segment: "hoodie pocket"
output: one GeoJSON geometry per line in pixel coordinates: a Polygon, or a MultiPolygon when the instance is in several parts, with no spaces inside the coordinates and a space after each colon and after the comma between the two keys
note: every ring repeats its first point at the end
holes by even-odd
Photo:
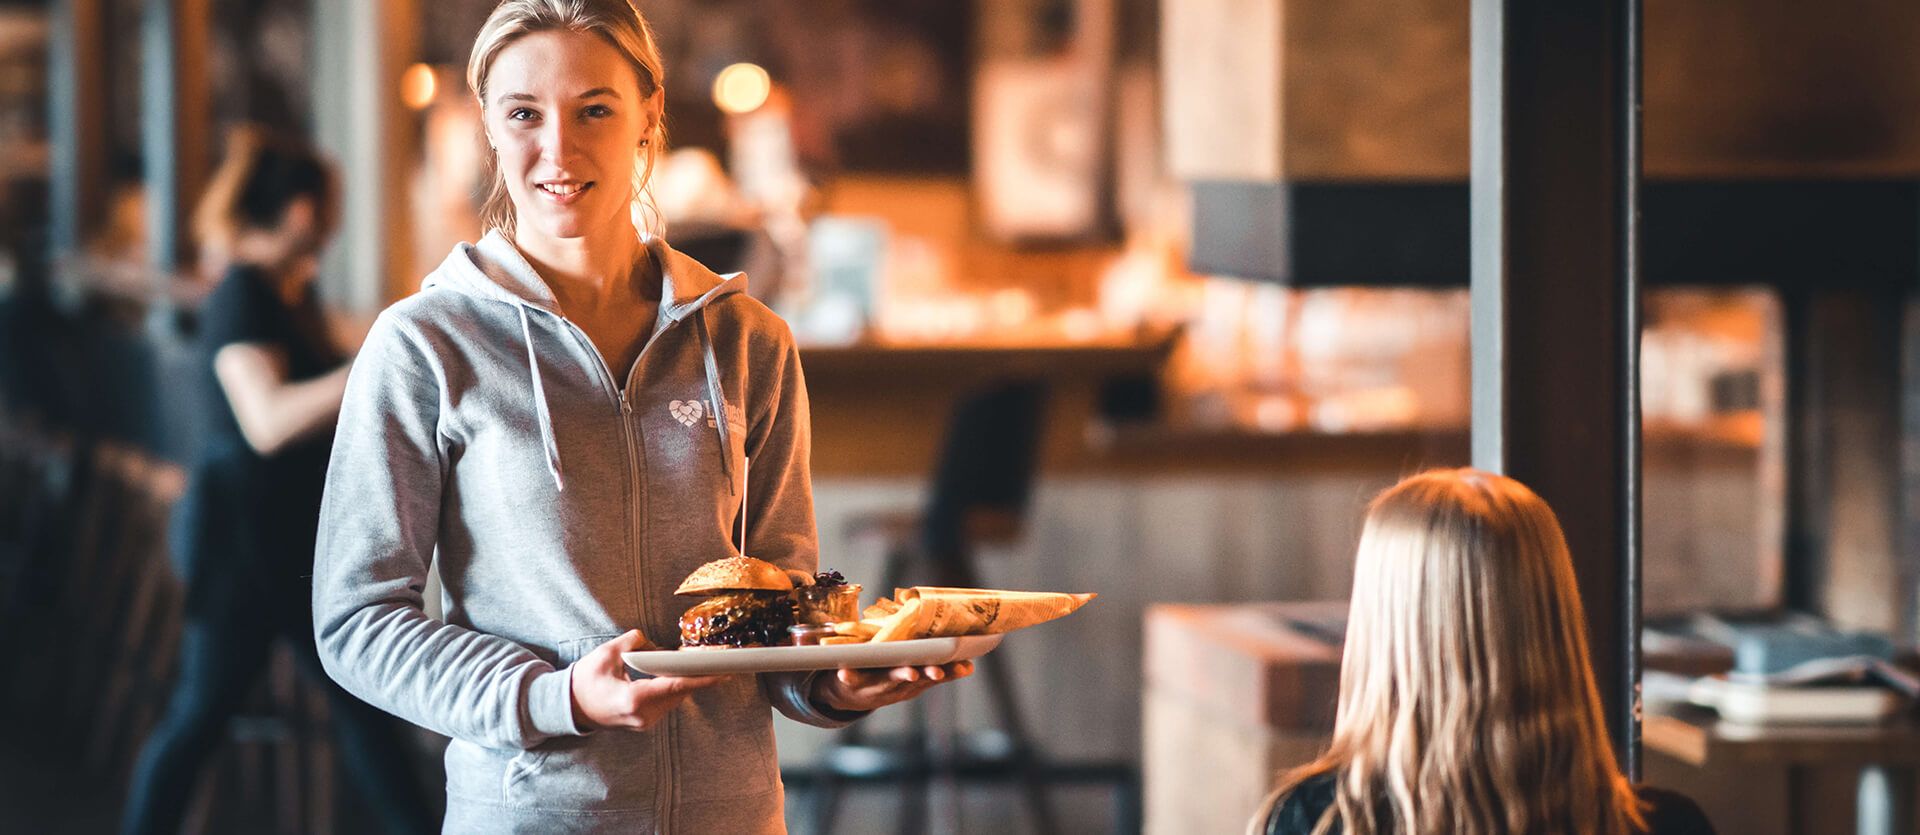
{"type": "MultiPolygon", "coordinates": [[[[653,808],[657,787],[659,747],[657,734],[611,729],[576,737],[557,737],[529,750],[515,753],[505,764],[500,779],[501,802],[510,806],[559,810],[612,811],[653,808]]],[[[560,666],[571,665],[618,634],[585,636],[563,642],[555,649],[560,666]]]]}
{"type": "Polygon", "coordinates": [[[702,802],[759,795],[779,788],[778,765],[772,733],[772,708],[761,692],[757,675],[737,675],[716,686],[698,692],[678,709],[674,765],[676,773],[676,799],[687,802],[702,802]]]}
{"type": "Polygon", "coordinates": [[[583,737],[560,737],[514,757],[503,772],[501,781],[502,803],[513,807],[576,811],[626,811],[653,808],[658,786],[658,751],[654,734],[605,729],[583,737]]]}

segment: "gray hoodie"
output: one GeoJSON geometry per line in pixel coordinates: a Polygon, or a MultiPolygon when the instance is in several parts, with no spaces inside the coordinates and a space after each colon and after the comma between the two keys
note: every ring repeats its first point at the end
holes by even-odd
{"type": "Polygon", "coordinates": [[[657,730],[584,732],[574,724],[568,664],[632,627],[663,648],[677,645],[677,619],[693,601],[672,595],[683,576],[706,561],[733,554],[742,475],[750,470],[747,553],[785,567],[814,571],[818,547],[810,491],[808,402],[795,343],[783,321],[743,291],[744,275],[719,276],[653,238],[646,244],[666,276],[654,332],[622,386],[582,330],[562,316],[552,292],[511,243],[494,232],[475,245],[459,244],[417,293],[381,313],[354,365],[338,422],[320,521],[314,580],[315,635],[326,670],[355,696],[453,739],[446,752],[449,832],[782,832],[782,794],[768,705],[800,721],[831,728],[852,720],[807,703],[807,674],[740,676],[692,695],[657,730]],[[425,573],[436,554],[443,583],[444,622],[422,612],[425,573]]]}

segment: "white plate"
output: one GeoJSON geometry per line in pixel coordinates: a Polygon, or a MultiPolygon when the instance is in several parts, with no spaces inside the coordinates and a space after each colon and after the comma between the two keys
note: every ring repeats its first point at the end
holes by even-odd
{"type": "Polygon", "coordinates": [[[685,676],[847,668],[882,668],[902,666],[931,666],[978,657],[994,649],[1002,641],[1003,634],[838,645],[642,651],[622,653],[626,665],[647,674],[663,676],[685,676]]]}

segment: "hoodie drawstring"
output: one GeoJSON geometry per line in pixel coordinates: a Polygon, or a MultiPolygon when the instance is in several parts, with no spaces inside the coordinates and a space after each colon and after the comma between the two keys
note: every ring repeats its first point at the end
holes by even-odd
{"type": "MultiPolygon", "coordinates": [[[[527,305],[518,303],[517,308],[526,349],[535,403],[535,409],[549,469],[558,491],[564,492],[563,471],[555,433],[532,338],[527,305]]],[[[709,352],[709,366],[711,375],[712,359],[709,352]]]]}
{"type": "Polygon", "coordinates": [[[703,347],[706,377],[710,400],[713,407],[723,474],[727,481],[731,495],[739,495],[740,487],[735,480],[731,456],[729,415],[717,366],[717,361],[707,323],[706,308],[702,307],[694,312],[697,330],[703,347]]]}

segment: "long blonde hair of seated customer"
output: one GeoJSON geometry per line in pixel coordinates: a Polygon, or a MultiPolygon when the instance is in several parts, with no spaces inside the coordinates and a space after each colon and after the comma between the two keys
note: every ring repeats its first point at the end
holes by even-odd
{"type": "Polygon", "coordinates": [[[1614,835],[1645,830],[1632,788],[1614,763],[1591,667],[1583,610],[1564,533],[1549,506],[1526,486],[1503,476],[1463,468],[1415,474],[1376,497],[1369,510],[1358,549],[1335,728],[1329,751],[1317,761],[1284,775],[1267,808],[1309,777],[1330,773],[1335,779],[1334,801],[1313,831],[1328,833],[1337,820],[1346,835],[1429,833],[1595,833],[1614,835]]]}

